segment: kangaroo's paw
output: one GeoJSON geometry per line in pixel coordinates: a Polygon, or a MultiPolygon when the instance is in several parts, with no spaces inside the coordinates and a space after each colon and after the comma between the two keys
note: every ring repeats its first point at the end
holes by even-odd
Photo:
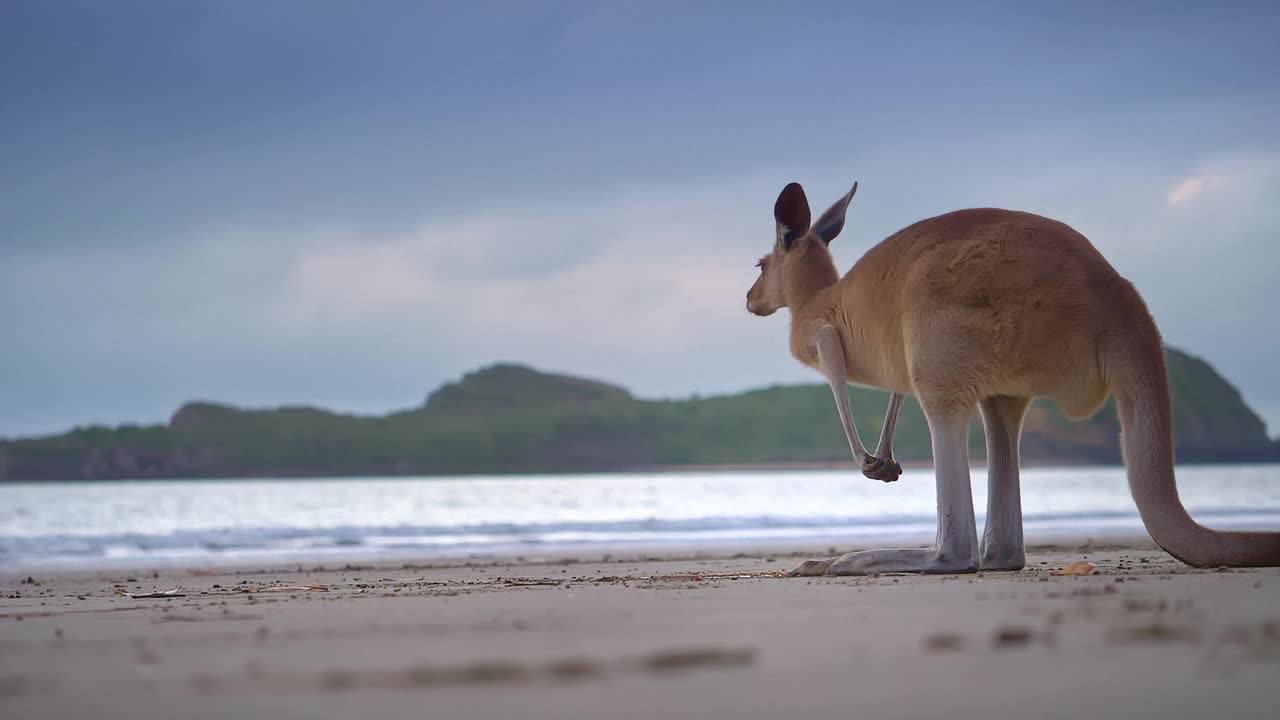
{"type": "Polygon", "coordinates": [[[840,558],[836,557],[822,560],[809,560],[804,562],[798,567],[788,573],[787,577],[806,577],[821,576],[825,574],[829,566],[840,558]]]}
{"type": "Polygon", "coordinates": [[[886,482],[895,482],[902,473],[902,466],[890,457],[882,458],[868,454],[863,459],[861,471],[866,477],[886,482]]]}
{"type": "Polygon", "coordinates": [[[847,576],[897,572],[908,573],[946,574],[975,572],[978,568],[978,557],[950,557],[932,548],[908,548],[904,549],[886,549],[851,552],[837,558],[807,561],[790,573],[789,577],[826,576],[847,576]]]}

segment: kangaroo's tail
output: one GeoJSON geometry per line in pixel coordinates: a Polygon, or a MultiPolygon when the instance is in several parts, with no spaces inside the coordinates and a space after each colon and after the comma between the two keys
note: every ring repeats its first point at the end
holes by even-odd
{"type": "Polygon", "coordinates": [[[1108,363],[1111,387],[1116,399],[1121,432],[1121,446],[1132,494],[1146,528],[1156,543],[1176,558],[1192,566],[1217,567],[1280,566],[1280,532],[1239,532],[1219,531],[1204,527],[1191,518],[1180,500],[1175,482],[1172,411],[1163,347],[1160,336],[1144,305],[1139,305],[1141,317],[1129,318],[1132,323],[1122,342],[1117,343],[1108,363]]]}

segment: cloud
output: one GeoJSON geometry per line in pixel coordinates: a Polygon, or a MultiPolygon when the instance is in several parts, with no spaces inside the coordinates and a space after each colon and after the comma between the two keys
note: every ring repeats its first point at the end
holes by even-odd
{"type": "Polygon", "coordinates": [[[270,314],[282,329],[325,332],[413,317],[443,334],[455,331],[606,344],[618,349],[657,349],[719,332],[742,314],[742,297],[753,278],[752,261],[771,241],[765,190],[713,184],[631,194],[588,206],[562,205],[488,212],[477,216],[425,223],[401,237],[352,238],[345,243],[307,249],[292,261],[282,293],[270,314]],[[754,200],[766,209],[752,213],[742,209],[754,200]]]}
{"type": "Polygon", "coordinates": [[[1211,174],[1193,176],[1185,179],[1180,183],[1168,194],[1167,201],[1169,206],[1174,207],[1184,205],[1196,197],[1207,191],[1216,191],[1227,185],[1224,176],[1211,174]]]}

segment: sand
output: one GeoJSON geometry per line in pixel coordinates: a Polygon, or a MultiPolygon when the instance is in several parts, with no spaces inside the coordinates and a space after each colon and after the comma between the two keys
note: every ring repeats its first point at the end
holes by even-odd
{"type": "Polygon", "coordinates": [[[826,550],[774,553],[758,548],[696,556],[667,550],[662,557],[525,558],[348,566],[91,572],[0,576],[0,714],[7,718],[413,717],[418,718],[901,718],[1280,717],[1280,570],[1194,570],[1151,548],[1050,547],[1033,551],[1027,571],[963,576],[788,579],[781,572],[826,550]],[[1096,576],[1056,577],[1049,572],[1086,558],[1098,567],[1096,576]],[[174,589],[183,597],[133,598],[121,594],[174,589]]]}

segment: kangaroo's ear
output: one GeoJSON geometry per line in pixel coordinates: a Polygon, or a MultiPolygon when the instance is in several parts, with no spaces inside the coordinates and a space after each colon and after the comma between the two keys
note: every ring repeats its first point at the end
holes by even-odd
{"type": "Polygon", "coordinates": [[[829,244],[841,231],[844,225],[847,208],[856,192],[858,186],[856,181],[851,190],[820,216],[812,231],[819,236],[825,244],[829,244]]]}
{"type": "Polygon", "coordinates": [[[804,236],[809,230],[811,216],[807,198],[801,186],[794,182],[787,185],[781,192],[775,204],[774,213],[777,226],[777,242],[785,250],[790,250],[796,240],[804,236]]]}

